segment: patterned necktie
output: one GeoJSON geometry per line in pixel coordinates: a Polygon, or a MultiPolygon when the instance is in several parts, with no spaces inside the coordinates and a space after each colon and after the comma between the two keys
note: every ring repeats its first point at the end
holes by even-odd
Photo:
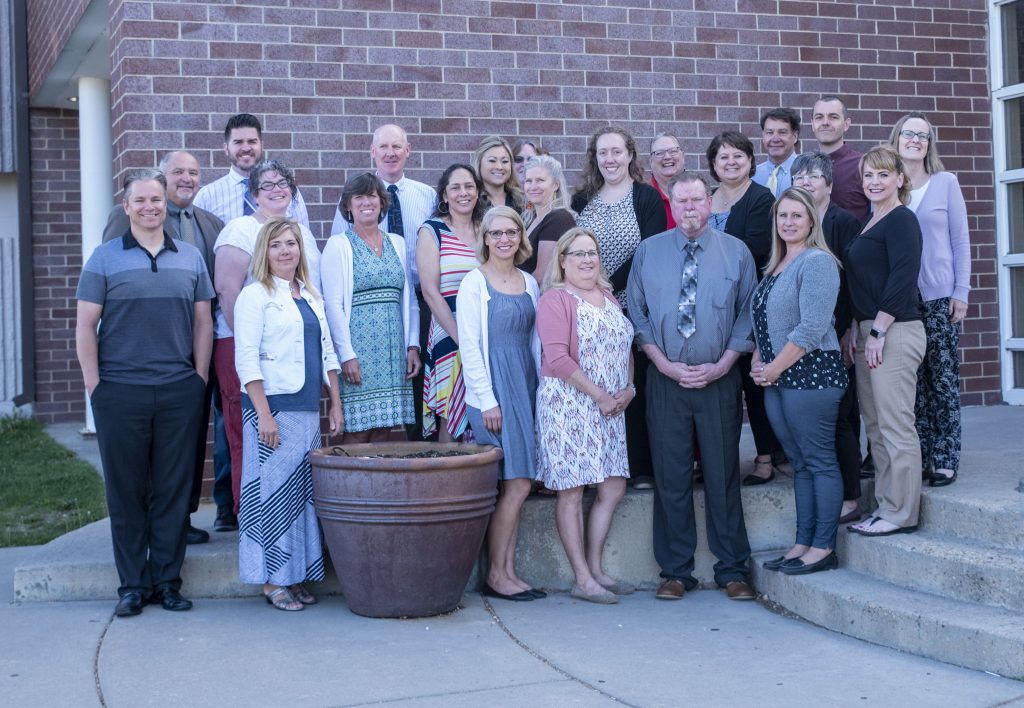
{"type": "Polygon", "coordinates": [[[696,331],[696,300],[698,265],[696,257],[697,242],[689,241],[683,246],[686,252],[683,263],[680,300],[678,305],[677,328],[684,338],[689,338],[696,331]]]}
{"type": "Polygon", "coordinates": [[[179,213],[179,239],[190,245],[195,246],[196,241],[195,234],[195,227],[191,213],[183,208],[179,213]]]}
{"type": "Polygon", "coordinates": [[[773,196],[777,196],[776,194],[778,183],[778,174],[781,168],[781,164],[775,166],[768,177],[766,187],[772,192],[773,196]]]}
{"type": "Polygon", "coordinates": [[[387,187],[390,197],[390,205],[387,213],[388,221],[388,228],[389,232],[404,237],[404,228],[401,208],[401,204],[399,199],[397,185],[392,184],[387,187]]]}
{"type": "Polygon", "coordinates": [[[243,215],[251,215],[256,211],[256,207],[253,203],[249,190],[249,181],[247,177],[240,181],[244,188],[243,197],[243,215]]]}

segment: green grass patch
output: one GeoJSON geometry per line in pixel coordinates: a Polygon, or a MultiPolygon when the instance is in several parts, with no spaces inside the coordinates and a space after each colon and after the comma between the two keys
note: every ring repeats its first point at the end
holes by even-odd
{"type": "Polygon", "coordinates": [[[0,547],[32,545],[45,543],[65,533],[107,516],[103,483],[101,477],[93,467],[53,440],[38,421],[28,418],[0,418],[0,443],[3,447],[0,453],[0,547]]]}

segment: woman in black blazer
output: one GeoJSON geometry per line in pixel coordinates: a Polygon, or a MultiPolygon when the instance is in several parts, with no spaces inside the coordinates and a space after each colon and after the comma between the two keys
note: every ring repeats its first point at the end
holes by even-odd
{"type": "MultiPolygon", "coordinates": [[[[753,146],[750,140],[740,133],[726,130],[713,138],[706,152],[710,175],[721,184],[713,196],[709,226],[742,240],[748,247],[755,261],[759,280],[770,257],[772,241],[771,224],[771,213],[774,197],[769,189],[752,181],[756,169],[753,146]]],[[[776,470],[774,463],[784,457],[781,445],[775,437],[765,413],[763,388],[755,384],[749,375],[752,357],[748,354],[739,358],[748,418],[754,438],[757,453],[753,470],[742,482],[746,486],[762,484],[774,479],[776,470]]]]}
{"type": "MultiPolygon", "coordinates": [[[[570,208],[578,214],[577,225],[590,229],[594,233],[616,297],[625,307],[625,290],[635,251],[641,240],[667,230],[667,217],[660,194],[643,180],[643,175],[633,137],[623,128],[608,126],[597,131],[589,140],[581,185],[573,197],[570,208]]],[[[637,349],[634,353],[636,398],[626,410],[626,427],[630,472],[635,487],[650,489],[653,485],[653,476],[645,415],[645,374],[649,360],[637,349]]]]}

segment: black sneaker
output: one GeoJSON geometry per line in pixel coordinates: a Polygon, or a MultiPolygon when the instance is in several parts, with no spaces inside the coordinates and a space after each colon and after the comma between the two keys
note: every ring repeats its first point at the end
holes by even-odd
{"type": "Polygon", "coordinates": [[[217,532],[228,532],[238,530],[238,523],[237,516],[232,512],[230,508],[219,508],[216,517],[213,528],[217,532]]]}

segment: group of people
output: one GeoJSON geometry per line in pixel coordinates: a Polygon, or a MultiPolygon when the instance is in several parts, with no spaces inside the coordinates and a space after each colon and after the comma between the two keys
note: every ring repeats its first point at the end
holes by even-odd
{"type": "Polygon", "coordinates": [[[563,167],[535,141],[486,137],[467,163],[452,163],[433,188],[404,176],[412,143],[398,125],[377,128],[370,149],[376,171],[353,174],[345,183],[329,241],[320,253],[291,169],[263,155],[261,125],[248,113],[230,118],[223,137],[230,173],[200,190],[198,161],[186,151],[168,154],[158,169],[128,174],[122,206],[113,210],[105,241],[85,266],[79,290],[78,352],[98,423],[120,584],[117,615],[130,617],[155,597],[168,609],[189,609],[179,590],[184,544],[209,538],[188,521],[198,502],[209,404],[214,403],[216,530],[239,530],[241,580],[262,585],[268,604],[293,612],[317,601],[305,584],[324,578],[324,560],[312,499],[308,452],[321,446],[321,408],[325,389],[329,429],[348,442],[382,441],[403,425],[410,439],[470,440],[499,446],[504,453],[498,502],[490,523],[485,595],[519,602],[545,597],[515,572],[515,555],[521,505],[538,483],[556,494],[556,526],[575,576],[572,597],[608,605],[636,588],[605,573],[601,553],[625,485],[654,489],[653,545],[663,579],[655,597],[679,600],[692,586],[696,535],[692,488],[702,482],[716,582],[734,600],[755,598],[739,488],[772,481],[782,459],[794,465],[797,526],[794,546],[765,567],[794,575],[835,568],[838,525],[871,537],[916,530],[921,481],[942,487],[956,480],[959,452],[958,334],[971,284],[965,205],[955,177],[941,168],[933,126],[919,113],[900,119],[889,143],[860,155],[844,144],[851,120],[841,99],[827,95],[814,104],[812,121],[820,150],[799,154],[800,114],[786,107],[767,111],[760,124],[766,161],[757,166],[752,141],[734,130],[713,137],[706,154],[708,173],[686,170],[678,139],[659,133],[650,144],[650,182],[645,180],[635,139],[620,127],[603,128],[590,137],[577,190],[570,194],[563,167]],[[875,466],[876,510],[861,520],[859,418],[863,417],[875,466]],[[758,453],[741,480],[739,444],[744,402],[758,453]],[[597,494],[585,522],[582,493],[590,486],[597,494]],[[139,328],[158,316],[161,338],[139,328]]]}

